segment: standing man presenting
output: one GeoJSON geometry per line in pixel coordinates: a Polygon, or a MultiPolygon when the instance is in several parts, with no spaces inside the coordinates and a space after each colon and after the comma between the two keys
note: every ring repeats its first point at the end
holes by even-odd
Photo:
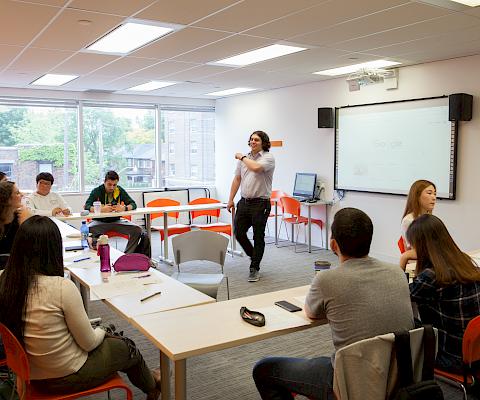
{"type": "Polygon", "coordinates": [[[255,131],[250,135],[249,144],[251,152],[246,155],[236,152],[235,157],[238,161],[234,179],[232,184],[227,208],[230,212],[234,204],[234,198],[239,188],[241,192],[241,198],[237,204],[234,225],[235,237],[251,260],[248,282],[255,282],[259,280],[260,263],[263,256],[265,245],[264,237],[266,224],[271,208],[270,200],[275,162],[274,158],[269,152],[271,145],[268,135],[262,131],[255,131]],[[253,226],[253,247],[247,236],[247,231],[253,226]]]}

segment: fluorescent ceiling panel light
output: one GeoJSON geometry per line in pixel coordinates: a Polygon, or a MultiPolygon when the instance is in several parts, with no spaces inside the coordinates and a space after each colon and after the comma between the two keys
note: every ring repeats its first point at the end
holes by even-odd
{"type": "Polygon", "coordinates": [[[53,74],[47,74],[32,82],[31,85],[54,86],[60,86],[65,84],[79,77],[77,76],[79,75],[73,75],[53,74]]]}
{"type": "Polygon", "coordinates": [[[463,4],[471,7],[475,7],[480,5],[480,1],[478,0],[450,0],[458,3],[463,4]]]}
{"type": "Polygon", "coordinates": [[[178,82],[157,81],[152,81],[142,84],[127,89],[125,90],[138,91],[150,91],[169,86],[176,84],[178,82]]]}
{"type": "Polygon", "coordinates": [[[314,72],[314,74],[333,76],[350,74],[357,71],[360,69],[377,69],[397,65],[401,63],[392,61],[385,60],[376,60],[372,61],[358,64],[341,67],[337,68],[314,72]]]}
{"type": "Polygon", "coordinates": [[[286,45],[275,44],[262,48],[251,51],[231,57],[221,60],[215,62],[212,64],[218,64],[236,66],[243,66],[290,54],[306,50],[306,48],[292,46],[286,45]]]}
{"type": "Polygon", "coordinates": [[[208,93],[205,95],[218,96],[225,96],[242,93],[257,90],[253,88],[247,88],[237,87],[239,88],[234,88],[221,91],[214,92],[208,93]]]}
{"type": "Polygon", "coordinates": [[[88,47],[86,48],[89,50],[105,53],[109,53],[126,54],[168,33],[173,31],[173,28],[154,25],[149,25],[142,23],[128,22],[118,27],[88,47]]]}

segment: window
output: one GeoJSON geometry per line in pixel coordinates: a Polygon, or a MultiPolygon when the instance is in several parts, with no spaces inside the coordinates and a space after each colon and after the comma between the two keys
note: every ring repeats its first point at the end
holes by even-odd
{"type": "Polygon", "coordinates": [[[9,180],[15,180],[15,178],[13,175],[13,162],[0,162],[0,171],[5,173],[7,176],[9,180]]]}
{"type": "Polygon", "coordinates": [[[214,112],[210,111],[174,110],[161,110],[161,117],[164,122],[168,135],[162,135],[165,141],[163,147],[168,148],[168,153],[163,153],[162,159],[166,157],[169,167],[163,183],[167,186],[184,186],[192,184],[213,184],[215,180],[215,173],[214,154],[215,149],[214,142],[215,119],[214,112]]]}
{"type": "Polygon", "coordinates": [[[126,188],[152,187],[155,179],[154,161],[148,170],[144,170],[144,159],[155,160],[155,111],[153,107],[149,109],[126,107],[104,107],[96,106],[84,106],[84,125],[83,138],[85,169],[85,188],[87,192],[102,182],[105,174],[108,170],[114,170],[120,175],[120,184],[126,188]],[[127,158],[132,160],[127,162],[127,158]]]}
{"type": "Polygon", "coordinates": [[[79,191],[77,139],[77,110],[74,105],[45,105],[41,102],[21,104],[0,103],[0,164],[6,166],[9,177],[15,180],[21,189],[33,190],[36,184],[35,179],[38,172],[46,171],[52,173],[55,178],[56,191],[79,191]]]}

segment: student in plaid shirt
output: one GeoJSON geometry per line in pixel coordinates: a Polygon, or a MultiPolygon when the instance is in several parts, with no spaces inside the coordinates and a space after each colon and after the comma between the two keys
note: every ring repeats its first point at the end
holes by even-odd
{"type": "Polygon", "coordinates": [[[471,258],[460,250],[451,237],[442,221],[438,218],[430,214],[425,214],[413,221],[407,231],[407,237],[412,247],[417,252],[416,278],[410,285],[411,300],[417,303],[421,319],[423,323],[431,324],[438,329],[438,352],[435,364],[442,369],[462,374],[462,342],[463,334],[469,321],[480,314],[480,269],[471,258]]]}

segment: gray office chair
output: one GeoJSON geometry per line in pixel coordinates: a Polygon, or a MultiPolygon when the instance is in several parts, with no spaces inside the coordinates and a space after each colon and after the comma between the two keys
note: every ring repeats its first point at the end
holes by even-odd
{"type": "Polygon", "coordinates": [[[221,234],[215,232],[200,230],[195,230],[172,237],[172,244],[175,262],[177,266],[178,272],[173,274],[172,277],[216,299],[219,287],[224,277],[227,285],[227,297],[229,300],[229,290],[228,277],[225,276],[223,270],[229,239],[221,234]],[[201,260],[210,261],[219,264],[221,268],[221,274],[201,273],[185,273],[180,271],[180,264],[191,261],[196,261],[201,260]]]}

